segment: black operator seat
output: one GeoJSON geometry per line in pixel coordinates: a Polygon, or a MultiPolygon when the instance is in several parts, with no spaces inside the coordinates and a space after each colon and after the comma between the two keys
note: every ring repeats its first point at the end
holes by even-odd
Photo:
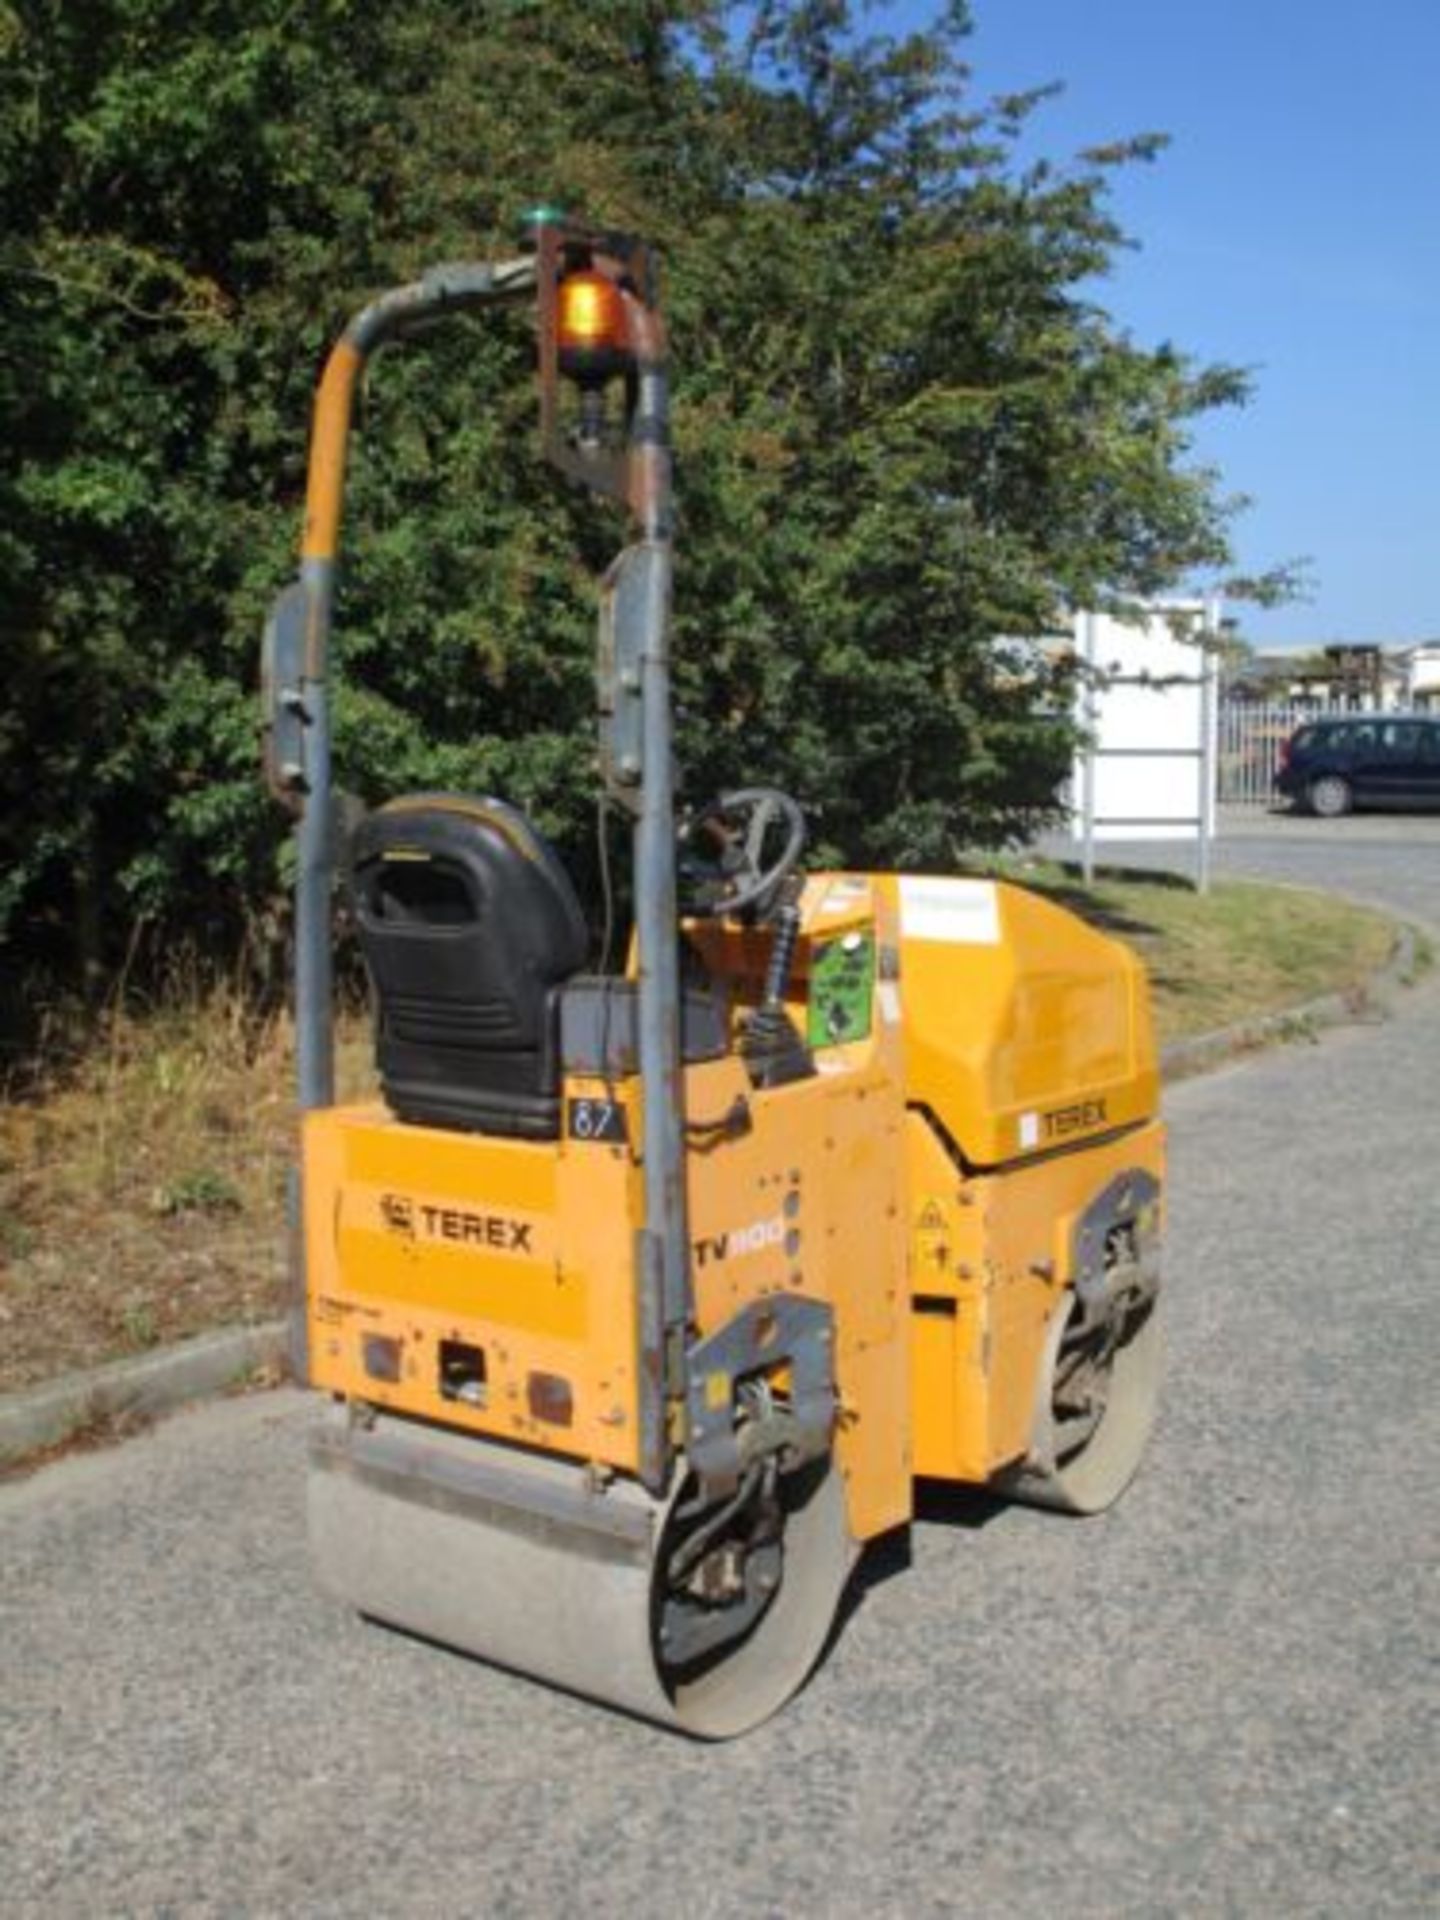
{"type": "Polygon", "coordinates": [[[359,936],[375,994],[377,1064],[386,1101],[401,1121],[441,1128],[533,1138],[555,1138],[559,1130],[559,989],[583,965],[590,944],[586,924],[568,875],[552,848],[521,812],[500,800],[435,793],[400,797],[367,816],[351,838],[351,861],[359,936]]]}

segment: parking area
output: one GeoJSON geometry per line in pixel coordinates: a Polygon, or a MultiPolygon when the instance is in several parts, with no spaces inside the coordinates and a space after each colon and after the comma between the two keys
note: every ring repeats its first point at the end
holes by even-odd
{"type": "Polygon", "coordinates": [[[1298,847],[1313,846],[1321,839],[1333,839],[1336,844],[1355,847],[1400,843],[1440,846],[1440,811],[1357,812],[1339,819],[1324,820],[1288,807],[1221,807],[1218,824],[1218,838],[1222,844],[1267,839],[1298,847]]]}
{"type": "MultiPolygon", "coordinates": [[[[1420,921],[1440,924],[1440,812],[1362,813],[1326,820],[1277,808],[1221,808],[1212,849],[1212,871],[1332,890],[1420,921]]],[[[1104,839],[1096,844],[1099,864],[1194,872],[1194,841],[1143,842],[1104,839]]],[[[1039,842],[1044,851],[1059,859],[1078,860],[1078,845],[1071,837],[1053,833],[1039,842]]]]}

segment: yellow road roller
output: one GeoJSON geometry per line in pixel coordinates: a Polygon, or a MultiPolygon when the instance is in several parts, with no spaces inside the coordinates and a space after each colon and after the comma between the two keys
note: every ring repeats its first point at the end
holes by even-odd
{"type": "Polygon", "coordinates": [[[295,1202],[294,1368],[328,1403],[310,1438],[308,1528],[318,1583],[362,1614],[705,1739],[740,1735],[780,1707],[815,1664],[864,1544],[910,1521],[917,1478],[961,1482],[1075,1514],[1103,1510],[1135,1473],[1156,1403],[1163,1132],[1146,979],[1133,953],[1036,895],[984,877],[804,871],[805,815],[790,795],[762,785],[728,792],[676,818],[668,650],[672,549],[666,348],[653,255],[642,241],[541,214],[516,259],[445,266],[365,307],[333,350],[316,399],[301,576],[278,600],[265,637],[267,778],[297,817],[296,1004],[302,1144],[295,1202]],[[622,970],[592,971],[596,943],[561,859],[521,811],[500,798],[429,792],[391,798],[340,840],[330,774],[327,659],[351,400],[368,355],[413,328],[520,300],[537,312],[541,446],[554,466],[627,509],[636,534],[603,579],[597,655],[599,782],[632,836],[633,931],[622,970]],[[343,1107],[334,1100],[331,931],[340,870],[373,992],[379,1100],[343,1107]]]}

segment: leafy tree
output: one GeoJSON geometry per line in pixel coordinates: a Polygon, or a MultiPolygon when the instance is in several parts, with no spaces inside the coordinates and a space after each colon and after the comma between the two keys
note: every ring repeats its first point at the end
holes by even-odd
{"type": "MultiPolygon", "coordinates": [[[[681,534],[677,618],[683,761],[691,791],[765,777],[813,803],[825,853],[851,862],[942,863],[1042,816],[1068,755],[1066,671],[1024,644],[1071,604],[1112,605],[1229,558],[1214,476],[1184,465],[1193,416],[1245,397],[1241,376],[1130,342],[1082,292],[1121,242],[1106,200],[1110,168],[1150,158],[1156,143],[1131,140],[1062,168],[1016,166],[1014,145],[1039,96],[977,104],[962,57],[966,9],[948,5],[923,33],[868,37],[843,0],[773,0],[738,10],[706,0],[313,0],[0,1],[0,297],[4,302],[0,564],[7,671],[0,706],[0,938],[100,965],[138,917],[222,944],[280,910],[283,826],[260,794],[255,767],[257,634],[298,525],[310,393],[328,342],[363,299],[436,259],[511,250],[515,210],[542,197],[654,237],[665,252],[675,368],[681,534]]],[[[590,834],[593,570],[616,546],[615,523],[534,460],[530,346],[522,322],[460,324],[376,361],[361,407],[339,632],[341,778],[370,800],[420,783],[498,789],[529,808],[576,853],[590,834]]]]}

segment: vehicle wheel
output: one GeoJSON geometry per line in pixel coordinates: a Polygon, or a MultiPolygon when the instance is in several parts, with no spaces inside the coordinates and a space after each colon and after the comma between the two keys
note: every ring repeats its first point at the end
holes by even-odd
{"type": "Polygon", "coordinates": [[[1323,775],[1311,782],[1306,796],[1311,813],[1323,818],[1336,818],[1344,816],[1352,810],[1353,796],[1349,783],[1341,775],[1323,775]]]}
{"type": "Polygon", "coordinates": [[[701,1739],[723,1740],[749,1730],[774,1713],[805,1681],[829,1638],[857,1552],[848,1532],[843,1476],[829,1456],[780,1477],[773,1499],[751,1513],[737,1512],[721,1532],[712,1532],[716,1517],[683,1518],[694,1483],[683,1484],[659,1537],[651,1599],[657,1677],[670,1702],[668,1711],[652,1715],[701,1739]],[[731,1585],[755,1591],[762,1601],[755,1613],[740,1604],[738,1629],[728,1627],[719,1590],[731,1585]],[[677,1580],[678,1570],[688,1558],[687,1542],[708,1536],[706,1559],[677,1580]]]}
{"type": "Polygon", "coordinates": [[[1154,1419],[1162,1362],[1158,1301],[1152,1298],[1114,1316],[1092,1321],[1072,1294],[1056,1313],[1044,1365],[1045,1413],[1029,1460],[997,1478],[996,1491],[1018,1502],[1082,1516],[1102,1512],[1118,1499],[1140,1466],[1154,1419]]]}
{"type": "Polygon", "coordinates": [[[831,1456],[758,1481],[754,1491],[695,1511],[695,1486],[681,1458],[669,1497],[658,1497],[621,1475],[598,1498],[573,1459],[505,1447],[443,1427],[428,1427],[382,1412],[362,1430],[338,1407],[317,1431],[308,1484],[311,1559],[321,1588],[367,1617],[701,1738],[720,1741],[747,1731],[771,1715],[803,1684],[830,1636],[858,1550],[849,1532],[843,1475],[831,1456]]]}

